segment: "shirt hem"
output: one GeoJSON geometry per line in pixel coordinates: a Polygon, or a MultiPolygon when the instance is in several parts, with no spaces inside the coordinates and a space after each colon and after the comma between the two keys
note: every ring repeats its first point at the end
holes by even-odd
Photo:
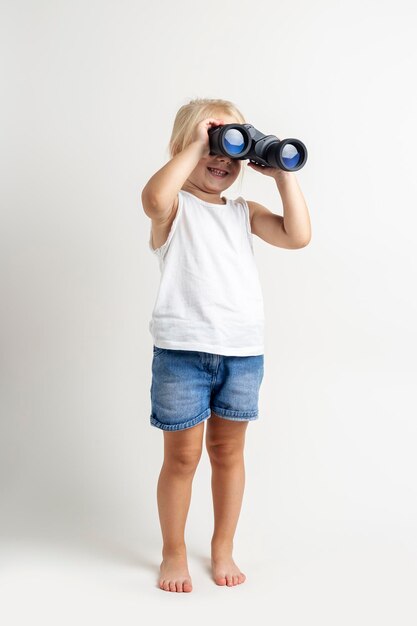
{"type": "Polygon", "coordinates": [[[264,354],[264,345],[260,344],[255,346],[237,347],[232,347],[217,345],[211,345],[199,343],[185,342],[161,341],[154,342],[155,347],[167,349],[180,350],[196,351],[229,356],[255,356],[264,354]]]}

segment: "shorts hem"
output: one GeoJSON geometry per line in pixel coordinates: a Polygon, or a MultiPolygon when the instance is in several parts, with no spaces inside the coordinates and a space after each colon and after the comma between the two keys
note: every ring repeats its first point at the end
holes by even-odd
{"type": "Polygon", "coordinates": [[[151,415],[150,418],[150,424],[153,426],[163,430],[169,431],[173,431],[186,429],[194,426],[200,423],[211,416],[211,409],[209,408],[194,418],[183,423],[173,424],[164,424],[151,415]]]}
{"type": "Polygon", "coordinates": [[[259,415],[258,416],[258,411],[253,411],[241,412],[232,410],[224,409],[217,408],[213,406],[211,409],[214,413],[220,417],[227,419],[239,421],[249,421],[258,419],[259,415]]]}

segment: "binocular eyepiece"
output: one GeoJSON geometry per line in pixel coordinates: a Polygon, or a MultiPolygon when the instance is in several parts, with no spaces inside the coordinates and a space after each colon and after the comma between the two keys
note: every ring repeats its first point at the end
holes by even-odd
{"type": "Polygon", "coordinates": [[[250,124],[226,124],[217,127],[213,127],[208,130],[210,151],[210,155],[217,155],[221,154],[236,159],[248,159],[255,163],[294,172],[302,168],[307,160],[307,148],[300,140],[292,138],[281,140],[274,135],[265,135],[250,124]]]}

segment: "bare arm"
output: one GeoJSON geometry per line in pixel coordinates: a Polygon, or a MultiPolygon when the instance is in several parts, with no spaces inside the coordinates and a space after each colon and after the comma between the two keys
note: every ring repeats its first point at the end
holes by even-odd
{"type": "Polygon", "coordinates": [[[279,170],[275,178],[276,184],[282,200],[284,216],[283,217],[283,226],[288,236],[295,242],[300,242],[302,247],[308,244],[311,238],[311,226],[308,209],[303,195],[294,172],[286,172],[279,170]]]}
{"type": "Polygon", "coordinates": [[[162,215],[172,208],[179,192],[183,185],[202,157],[208,155],[210,151],[209,145],[208,128],[218,125],[224,121],[217,118],[207,118],[199,123],[195,129],[191,143],[152,176],[142,190],[142,203],[146,214],[151,218],[162,215]]]}
{"type": "Polygon", "coordinates": [[[176,155],[165,165],[152,176],[142,190],[142,201],[145,211],[150,217],[155,215],[159,212],[164,213],[173,205],[179,191],[188,177],[195,168],[200,159],[203,155],[203,150],[204,146],[199,142],[192,142],[182,151],[176,155]]]}
{"type": "Polygon", "coordinates": [[[311,241],[311,226],[308,209],[302,192],[294,172],[285,171],[278,168],[249,163],[250,168],[274,179],[282,200],[284,216],[272,215],[270,211],[261,205],[253,202],[253,210],[252,225],[256,230],[256,234],[272,245],[288,248],[297,248],[306,246],[311,241]]]}

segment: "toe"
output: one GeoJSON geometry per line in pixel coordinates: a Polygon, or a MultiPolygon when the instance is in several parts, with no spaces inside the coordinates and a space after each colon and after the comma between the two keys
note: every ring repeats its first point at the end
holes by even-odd
{"type": "Polygon", "coordinates": [[[227,583],[228,586],[232,586],[233,584],[233,579],[231,575],[227,575],[226,577],[227,583]]]}
{"type": "Polygon", "coordinates": [[[175,592],[176,590],[176,586],[174,581],[170,581],[169,584],[169,590],[175,592]]]}

